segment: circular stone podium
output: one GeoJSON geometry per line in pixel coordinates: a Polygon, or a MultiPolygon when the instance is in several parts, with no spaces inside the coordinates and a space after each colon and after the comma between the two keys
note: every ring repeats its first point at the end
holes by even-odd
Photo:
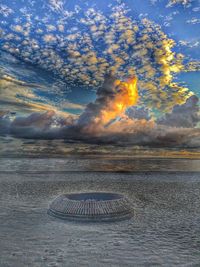
{"type": "Polygon", "coordinates": [[[127,198],[121,194],[104,192],[90,192],[88,193],[79,193],[65,194],[61,195],[54,199],[50,205],[49,204],[48,214],[55,217],[62,219],[75,221],[98,222],[103,222],[123,220],[131,218],[133,216],[133,212],[131,204],[127,198]]]}

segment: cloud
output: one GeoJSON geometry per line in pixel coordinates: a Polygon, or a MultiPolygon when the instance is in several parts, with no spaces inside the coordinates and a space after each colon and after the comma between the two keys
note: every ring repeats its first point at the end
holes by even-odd
{"type": "MultiPolygon", "coordinates": [[[[185,40],[180,40],[179,43],[180,46],[184,46],[188,48],[193,48],[191,49],[198,48],[200,45],[200,41],[197,39],[189,41],[185,40]]],[[[187,67],[187,64],[185,67],[186,72],[187,71],[194,71],[191,67],[191,69],[187,67]]],[[[192,65],[194,64],[192,61],[188,63],[188,65],[192,65]]],[[[199,65],[199,62],[197,62],[195,63],[199,65]]]]}
{"type": "MultiPolygon", "coordinates": [[[[47,11],[41,10],[41,16],[35,16],[32,14],[28,14],[28,2],[19,11],[25,14],[23,22],[19,19],[19,15],[11,1],[8,5],[13,7],[13,13],[8,25],[2,25],[2,30],[1,46],[3,50],[13,54],[24,61],[38,66],[43,69],[53,72],[56,76],[65,81],[65,87],[58,92],[58,88],[51,88],[60,100],[60,94],[78,83],[90,88],[96,89],[102,86],[105,75],[111,72],[120,79],[124,79],[128,75],[136,75],[138,78],[138,82],[143,103],[154,110],[169,110],[176,104],[182,104],[189,97],[191,93],[189,89],[185,90],[180,84],[175,84],[174,79],[177,73],[184,71],[194,71],[194,68],[184,68],[188,61],[183,55],[177,52],[175,41],[165,34],[159,25],[146,18],[129,16],[128,9],[125,4],[113,1],[108,12],[104,12],[96,6],[92,8],[84,4],[80,6],[76,5],[69,13],[63,1],[52,0],[43,5],[47,11]],[[48,11],[51,14],[56,11],[56,16],[51,16],[47,15],[48,11]],[[37,20],[35,24],[34,16],[37,20]],[[26,38],[22,37],[25,33],[26,38]],[[67,27],[71,25],[75,27],[67,27]]],[[[191,0],[170,0],[170,5],[180,4],[187,5],[191,0]]],[[[32,3],[31,11],[37,9],[36,4],[32,3]]],[[[167,16],[168,21],[171,20],[172,16],[167,16]]]]}
{"type": "Polygon", "coordinates": [[[0,76],[0,103],[1,109],[10,110],[22,113],[30,113],[36,111],[40,112],[43,111],[53,110],[57,113],[62,113],[63,116],[69,112],[64,112],[61,110],[67,110],[67,109],[71,111],[76,110],[82,111],[84,109],[84,105],[77,104],[66,100],[62,100],[62,102],[58,105],[56,105],[56,102],[48,99],[47,97],[36,94],[34,89],[40,89],[41,92],[48,92],[49,87],[36,84],[28,82],[24,82],[10,75],[4,74],[0,76]]]}
{"type": "Polygon", "coordinates": [[[122,82],[111,75],[108,75],[105,80],[101,88],[98,89],[97,93],[97,97],[95,102],[88,104],[85,110],[78,120],[78,124],[83,127],[87,131],[93,131],[91,130],[98,131],[109,124],[113,120],[118,116],[125,112],[126,108],[127,108],[136,104],[138,99],[137,83],[137,79],[135,77],[127,80],[126,82],[122,82]]]}
{"type": "Polygon", "coordinates": [[[5,5],[0,5],[0,14],[1,14],[5,17],[7,17],[14,12],[13,11],[13,10],[7,6],[5,5]]]}
{"type": "Polygon", "coordinates": [[[129,145],[136,145],[152,147],[180,147],[191,148],[200,146],[200,128],[183,128],[164,126],[166,125],[161,126],[157,125],[151,121],[141,120],[123,119],[112,124],[110,127],[103,129],[98,133],[93,131],[85,133],[85,132],[81,126],[77,124],[77,120],[72,117],[64,118],[58,116],[52,111],[42,113],[34,113],[26,117],[18,117],[12,121],[9,117],[8,113],[0,116],[0,135],[9,135],[17,138],[38,139],[48,140],[53,139],[64,139],[68,142],[75,142],[80,141],[84,143],[97,144],[129,145]]]}
{"type": "Polygon", "coordinates": [[[200,24],[200,19],[199,18],[195,18],[194,16],[194,18],[187,20],[186,23],[195,25],[196,24],[200,24]]]}
{"type": "Polygon", "coordinates": [[[9,133],[10,123],[10,119],[8,115],[9,113],[9,111],[0,111],[0,135],[8,135],[9,133]]]}
{"type": "Polygon", "coordinates": [[[142,120],[136,122],[129,126],[127,131],[127,125],[119,131],[117,132],[108,132],[103,134],[105,135],[95,137],[88,139],[88,143],[89,142],[100,144],[135,145],[153,147],[184,147],[189,148],[200,147],[200,129],[190,128],[181,128],[181,129],[174,127],[165,127],[167,126],[160,127],[156,125],[152,126],[152,124],[146,124],[146,121],[142,120]]]}
{"type": "Polygon", "coordinates": [[[139,107],[136,106],[134,107],[129,108],[126,112],[127,116],[131,119],[136,119],[140,120],[144,119],[148,121],[149,120],[151,119],[150,110],[149,112],[148,108],[144,107],[145,106],[139,107]]]}
{"type": "Polygon", "coordinates": [[[185,7],[190,7],[193,0],[169,0],[168,5],[167,3],[167,7],[171,7],[175,5],[180,4],[184,6],[185,7]]]}
{"type": "Polygon", "coordinates": [[[63,117],[55,113],[52,109],[51,111],[47,111],[42,113],[35,112],[28,116],[20,116],[13,118],[9,112],[3,112],[0,116],[0,135],[10,135],[18,138],[39,139],[59,139],[65,137],[63,131],[67,126],[73,126],[75,120],[73,116],[63,117]]]}
{"type": "Polygon", "coordinates": [[[125,109],[116,112],[115,108],[115,104],[118,100],[118,96],[126,94],[126,88],[117,86],[116,80],[112,77],[108,77],[103,86],[98,92],[97,98],[95,102],[88,105],[82,115],[78,118],[72,116],[64,117],[52,110],[41,113],[35,112],[28,116],[15,116],[8,112],[4,111],[0,113],[0,135],[9,135],[20,138],[37,139],[64,139],[69,142],[73,142],[80,141],[85,143],[125,145],[136,145],[156,147],[200,147],[200,128],[194,128],[199,120],[198,111],[199,113],[198,100],[197,96],[192,96],[187,100],[185,104],[175,106],[172,111],[156,123],[149,115],[148,110],[144,108],[132,108],[124,115],[125,109]],[[103,118],[105,113],[111,115],[111,121],[103,118]]]}
{"type": "Polygon", "coordinates": [[[74,103],[67,101],[63,101],[61,105],[60,105],[62,109],[70,109],[74,110],[72,109],[76,110],[76,109],[80,110],[84,110],[85,109],[85,105],[81,105],[81,104],[74,103]]]}
{"type": "Polygon", "coordinates": [[[194,95],[187,99],[187,100],[184,104],[180,105],[175,105],[171,113],[168,113],[158,120],[158,124],[162,124],[171,126],[175,127],[192,128],[196,126],[200,121],[200,109],[198,104],[199,100],[197,96],[194,95]]]}

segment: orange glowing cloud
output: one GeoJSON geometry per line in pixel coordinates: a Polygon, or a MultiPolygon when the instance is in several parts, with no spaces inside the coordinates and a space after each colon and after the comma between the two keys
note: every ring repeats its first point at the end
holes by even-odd
{"type": "Polygon", "coordinates": [[[100,114],[101,122],[104,126],[105,125],[118,116],[119,116],[123,113],[124,113],[127,108],[136,104],[138,99],[137,80],[136,76],[132,78],[127,80],[128,81],[123,82],[117,79],[114,83],[115,90],[115,94],[113,98],[110,98],[108,102],[101,111],[100,114]]]}
{"type": "Polygon", "coordinates": [[[77,124],[81,127],[82,131],[92,133],[98,134],[103,131],[109,128],[108,126],[113,123],[116,118],[125,114],[126,109],[136,104],[138,99],[137,78],[133,77],[124,81],[117,80],[116,78],[109,74],[105,79],[102,87],[98,89],[97,93],[97,97],[95,102],[88,104],[85,110],[78,119],[77,124]]]}

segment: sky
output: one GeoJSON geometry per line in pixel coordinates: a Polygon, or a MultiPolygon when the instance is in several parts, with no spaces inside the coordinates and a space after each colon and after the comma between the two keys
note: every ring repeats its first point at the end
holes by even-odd
{"type": "Polygon", "coordinates": [[[20,139],[62,139],[72,142],[124,145],[134,145],[154,147],[170,147],[199,148],[200,142],[199,86],[200,80],[200,35],[199,31],[200,17],[200,0],[194,0],[112,0],[92,1],[46,0],[33,0],[27,1],[1,0],[0,5],[0,134],[3,138],[8,136],[20,139]]]}

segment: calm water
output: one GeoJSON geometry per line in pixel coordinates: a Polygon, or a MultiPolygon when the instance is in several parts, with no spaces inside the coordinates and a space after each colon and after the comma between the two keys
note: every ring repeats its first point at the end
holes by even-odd
{"type": "MultiPolygon", "coordinates": [[[[198,161],[180,162],[176,165],[175,161],[172,169],[170,169],[172,162],[159,163],[154,160],[154,168],[155,172],[138,172],[113,172],[113,170],[123,171],[125,166],[130,165],[129,170],[140,170],[131,166],[135,166],[133,162],[111,162],[105,160],[105,164],[99,162],[99,169],[92,159],[83,161],[75,159],[68,160],[60,159],[0,159],[0,267],[14,267],[79,266],[175,266],[200,266],[200,174],[196,171],[196,167],[190,172],[185,172],[183,167],[183,172],[174,171],[160,171],[155,166],[169,166],[169,170],[172,170],[177,166],[197,166],[198,161]],[[123,193],[129,197],[135,209],[135,216],[130,220],[118,223],[104,224],[82,224],[65,222],[49,217],[46,213],[49,201],[59,194],[66,192],[74,192],[77,191],[111,191],[123,193]],[[97,170],[102,172],[92,171],[92,167],[97,170]],[[103,173],[103,168],[110,171],[103,173]],[[113,166],[121,165],[117,169],[113,166]]],[[[143,162],[145,171],[152,164],[143,162]]]]}

